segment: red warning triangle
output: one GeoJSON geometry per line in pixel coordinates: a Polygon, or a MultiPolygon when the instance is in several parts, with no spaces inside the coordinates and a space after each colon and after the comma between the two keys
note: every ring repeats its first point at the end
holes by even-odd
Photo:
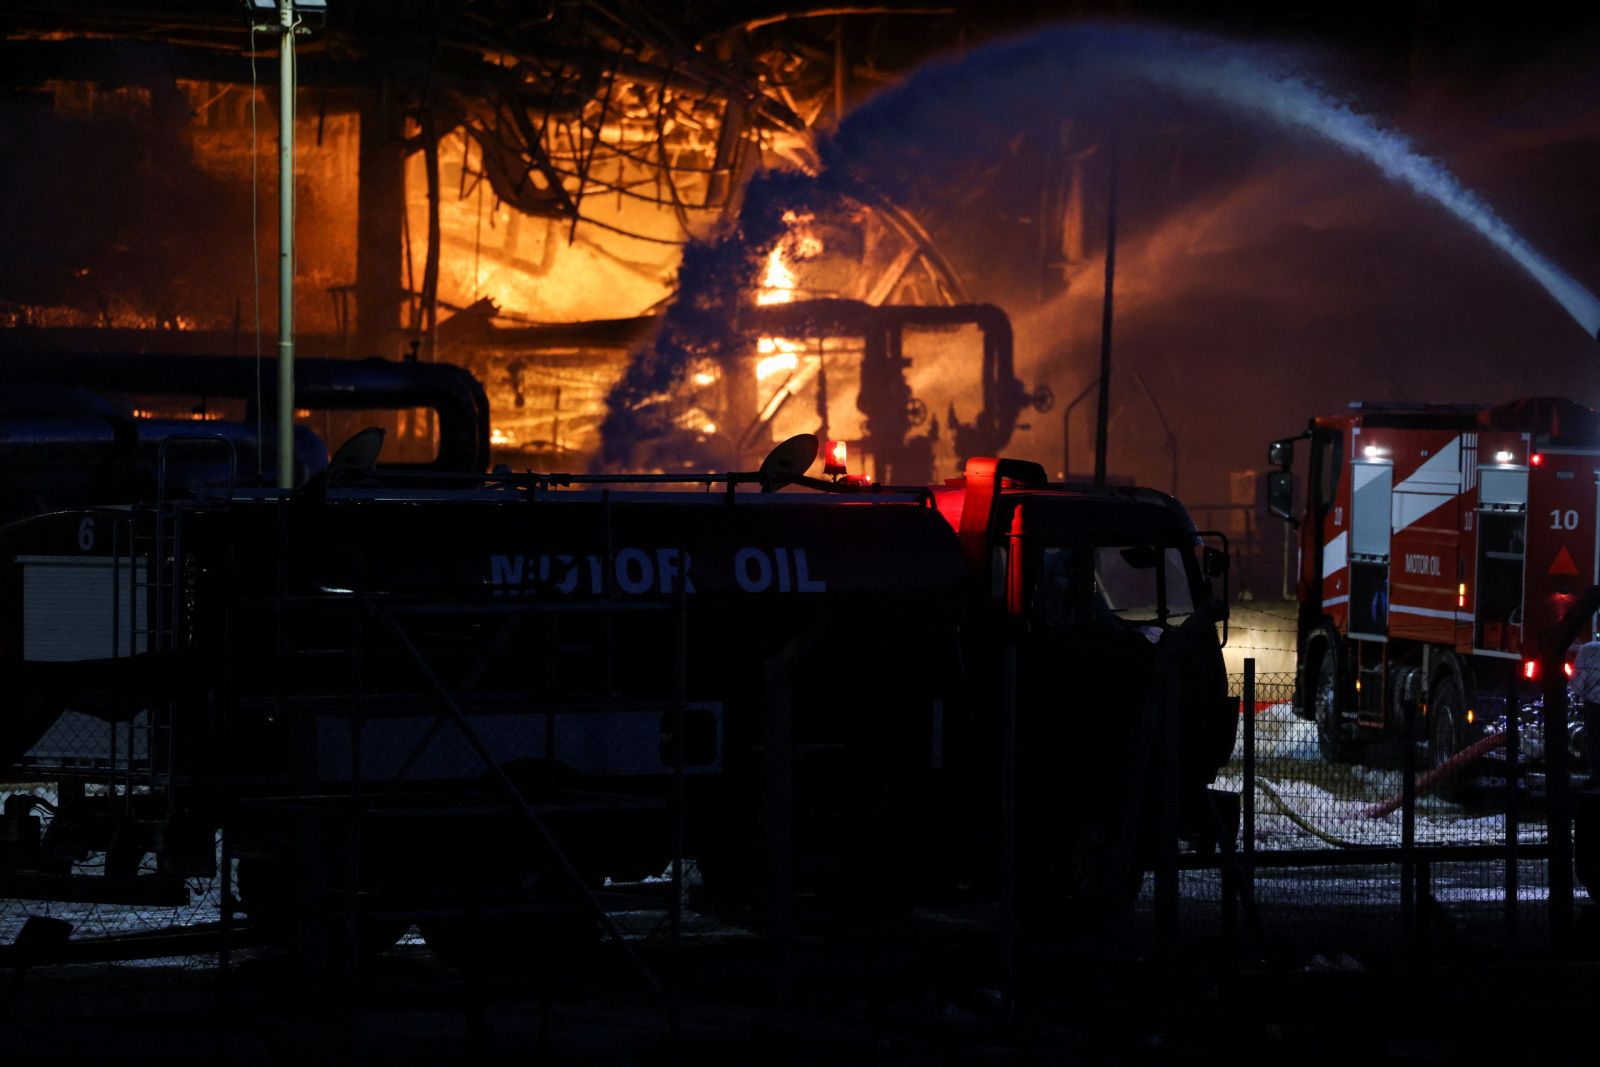
{"type": "Polygon", "coordinates": [[[1559,576],[1578,576],[1580,572],[1567,548],[1563,545],[1559,551],[1557,557],[1548,569],[1548,574],[1559,576]]]}

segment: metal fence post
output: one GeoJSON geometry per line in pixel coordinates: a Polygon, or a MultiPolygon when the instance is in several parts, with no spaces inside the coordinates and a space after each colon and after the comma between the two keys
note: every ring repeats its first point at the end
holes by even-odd
{"type": "Polygon", "coordinates": [[[1514,946],[1518,939],[1520,819],[1518,788],[1520,748],[1520,712],[1519,687],[1516,675],[1513,671],[1508,677],[1505,695],[1506,721],[1505,761],[1506,765],[1505,834],[1506,842],[1504,919],[1508,940],[1514,946]]]}
{"type": "MultiPolygon", "coordinates": [[[[1237,919],[1236,910],[1239,906],[1241,890],[1247,906],[1254,908],[1254,863],[1256,812],[1255,802],[1256,690],[1256,660],[1252,657],[1245,659],[1241,699],[1241,818],[1242,846],[1235,858],[1236,875],[1226,902],[1228,923],[1236,939],[1237,919]]],[[[1225,848],[1223,858],[1227,859],[1225,848]]]]}
{"type": "Polygon", "coordinates": [[[1544,675],[1543,729],[1549,842],[1549,915],[1552,951],[1558,958],[1570,952],[1574,899],[1571,818],[1570,775],[1567,739],[1567,687],[1563,670],[1564,648],[1545,656],[1544,675]]]}
{"type": "Polygon", "coordinates": [[[1179,735],[1181,714],[1179,676],[1180,654],[1175,653],[1163,663],[1158,682],[1161,686],[1161,789],[1162,805],[1158,851],[1156,857],[1154,885],[1158,939],[1157,952],[1169,956],[1177,953],[1179,929],[1179,892],[1177,863],[1179,822],[1180,740],[1179,735]]]}
{"type": "Polygon", "coordinates": [[[1542,671],[1544,759],[1546,774],[1549,845],[1549,901],[1552,950],[1557,957],[1570,954],[1574,902],[1572,836],[1572,812],[1567,720],[1568,696],[1564,667],[1566,651],[1600,607],[1600,586],[1591,586],[1573,601],[1553,630],[1543,636],[1538,663],[1542,671]]]}
{"type": "Polygon", "coordinates": [[[1244,662],[1242,744],[1243,779],[1242,783],[1242,831],[1246,878],[1253,883],[1253,869],[1256,829],[1256,803],[1255,788],[1256,766],[1256,660],[1248,657],[1244,662]]]}
{"type": "Polygon", "coordinates": [[[1416,787],[1415,780],[1417,767],[1416,752],[1419,717],[1426,705],[1414,700],[1406,700],[1401,705],[1405,720],[1402,760],[1402,834],[1400,868],[1401,876],[1401,919],[1402,933],[1408,949],[1414,950],[1418,947],[1417,898],[1418,881],[1415,846],[1416,787]]]}
{"type": "Polygon", "coordinates": [[[1001,879],[1003,1006],[1008,1013],[1014,1010],[1016,989],[1017,875],[1016,837],[1017,819],[1016,728],[1018,669],[1018,649],[1015,634],[1009,636],[1005,646],[1001,722],[1001,879]]]}
{"type": "Polygon", "coordinates": [[[786,1004],[792,999],[794,915],[793,908],[793,771],[792,695],[793,675],[798,649],[792,641],[782,652],[767,661],[765,677],[767,714],[765,759],[768,869],[767,874],[767,933],[775,958],[778,1003],[786,1004]]]}
{"type": "MultiPolygon", "coordinates": [[[[684,771],[687,722],[687,578],[679,586],[672,621],[674,652],[672,756],[674,763],[671,785],[671,812],[673,839],[671,890],[669,909],[672,980],[666,984],[669,1016],[669,1061],[675,1064],[680,1061],[681,1043],[681,1005],[679,989],[683,979],[683,964],[681,951],[684,861],[685,814],[685,792],[684,771]]],[[[689,555],[680,547],[678,559],[687,560],[689,555]]]]}

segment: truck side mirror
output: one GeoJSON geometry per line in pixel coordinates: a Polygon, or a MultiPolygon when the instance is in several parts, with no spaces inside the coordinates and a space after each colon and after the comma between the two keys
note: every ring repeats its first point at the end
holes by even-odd
{"type": "Polygon", "coordinates": [[[1292,472],[1286,470],[1270,471],[1267,476],[1267,494],[1268,510],[1274,515],[1288,522],[1297,527],[1299,523],[1293,512],[1294,481],[1292,472]]]}
{"type": "Polygon", "coordinates": [[[1293,467],[1294,449],[1294,438],[1272,441],[1269,446],[1268,459],[1269,464],[1282,470],[1288,470],[1293,467]]]}

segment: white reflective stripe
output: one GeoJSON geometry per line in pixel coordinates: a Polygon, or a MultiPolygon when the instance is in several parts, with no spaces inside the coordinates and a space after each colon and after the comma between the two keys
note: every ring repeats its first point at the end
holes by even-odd
{"type": "Polygon", "coordinates": [[[1422,463],[1419,467],[1393,488],[1391,527],[1396,532],[1406,529],[1437,509],[1446,505],[1462,491],[1462,437],[1457,437],[1422,463]]]}
{"type": "Polygon", "coordinates": [[[1339,595],[1322,601],[1323,607],[1331,607],[1346,603],[1350,600],[1348,595],[1339,595]]]}
{"type": "Polygon", "coordinates": [[[1460,622],[1471,622],[1473,617],[1470,613],[1448,610],[1433,609],[1397,604],[1390,604],[1390,614],[1406,614],[1432,618],[1448,619],[1460,622]]]}
{"type": "Polygon", "coordinates": [[[1513,660],[1521,660],[1521,654],[1481,649],[1472,649],[1472,655],[1513,660]]]}
{"type": "Polygon", "coordinates": [[[1386,462],[1358,461],[1353,463],[1352,480],[1353,490],[1360,490],[1375,478],[1384,472],[1392,470],[1392,465],[1386,462]]]}
{"type": "Polygon", "coordinates": [[[1457,498],[1457,492],[1427,492],[1405,491],[1397,489],[1392,498],[1392,524],[1394,531],[1399,532],[1413,525],[1426,516],[1457,498]]]}
{"type": "Polygon", "coordinates": [[[1322,573],[1322,577],[1326,578],[1346,567],[1347,561],[1348,532],[1342,532],[1324,545],[1324,555],[1322,573]]]}
{"type": "Polygon", "coordinates": [[[1461,481],[1460,460],[1461,440],[1459,436],[1425,461],[1394,488],[1395,492],[1415,492],[1434,493],[1447,492],[1452,495],[1459,492],[1461,481]]]}

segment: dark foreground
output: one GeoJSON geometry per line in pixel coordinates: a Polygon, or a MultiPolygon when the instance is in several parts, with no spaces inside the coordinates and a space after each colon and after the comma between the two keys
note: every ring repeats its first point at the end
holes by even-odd
{"type": "Polygon", "coordinates": [[[954,909],[918,912],[892,923],[797,937],[790,952],[730,926],[688,935],[678,949],[641,943],[643,958],[674,995],[649,994],[613,949],[601,948],[548,968],[530,960],[514,974],[443,965],[421,943],[403,943],[354,977],[307,976],[286,959],[262,953],[238,953],[225,975],[210,958],[158,965],[82,965],[0,973],[0,1043],[7,1063],[330,1064],[396,1063],[883,1064],[1262,1062],[1456,1063],[1492,1057],[1506,1062],[1593,1063],[1600,975],[1593,914],[1581,914],[1572,960],[1553,960],[1539,900],[1523,905],[1518,948],[1500,938],[1503,911],[1437,911],[1402,945],[1388,908],[1327,897],[1297,914],[1274,904],[1266,886],[1261,935],[1242,925],[1238,944],[1220,938],[1215,907],[1184,901],[1184,934],[1166,952],[1156,949],[1148,897],[1123,929],[1057,934],[1050,943],[1021,943],[1016,964],[1017,1008],[1004,1011],[1005,973],[992,914],[954,909]]]}

